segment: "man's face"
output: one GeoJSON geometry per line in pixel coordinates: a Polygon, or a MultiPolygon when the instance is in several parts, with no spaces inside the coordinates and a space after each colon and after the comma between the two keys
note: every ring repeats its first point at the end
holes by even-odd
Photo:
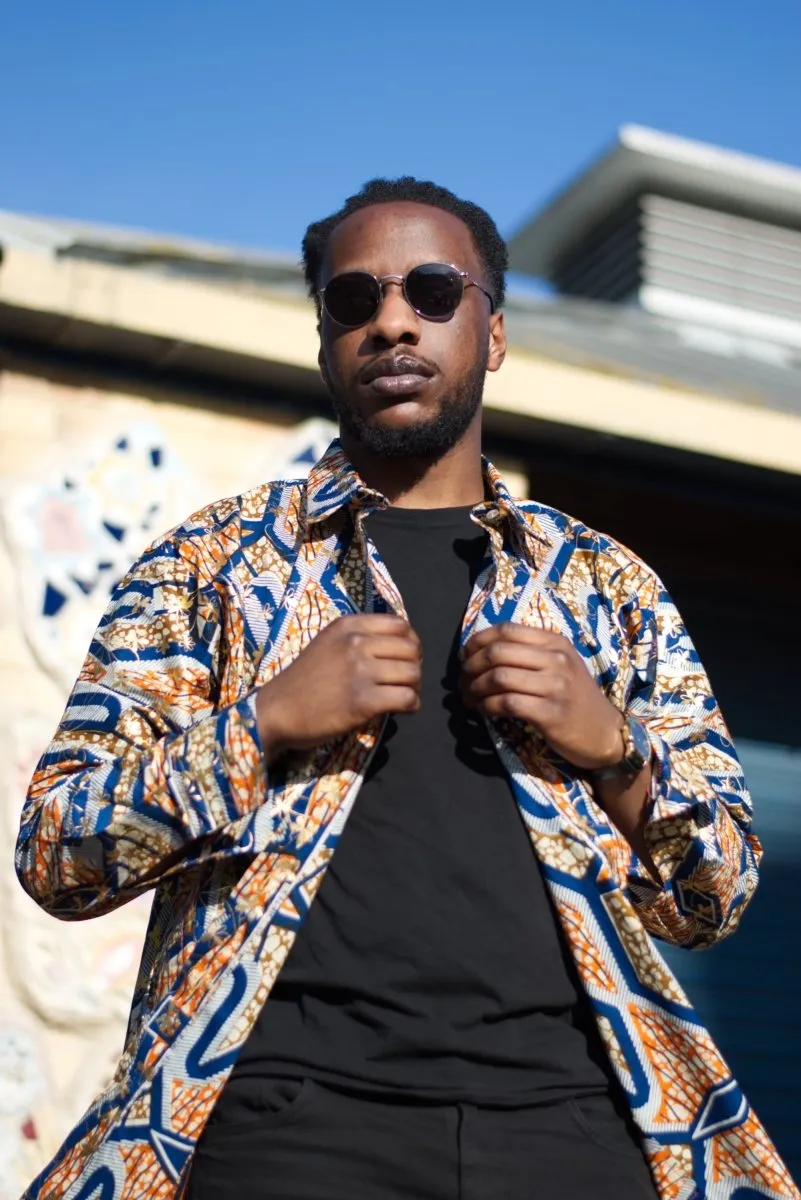
{"type": "MultiPolygon", "coordinates": [[[[370,322],[355,329],[343,328],[322,312],[320,366],[345,437],[377,455],[436,460],[449,451],[479,422],[485,372],[500,367],[505,351],[502,314],[490,315],[489,299],[477,288],[466,287],[461,303],[450,320],[435,323],[417,315],[404,298],[401,287],[395,281],[385,285],[383,301],[370,322]]],[[[347,217],[331,234],[319,282],[322,289],[335,274],[363,270],[379,278],[388,275],[405,276],[421,263],[450,263],[485,287],[489,284],[467,227],[460,219],[435,207],[411,202],[372,205],[347,217]]]]}

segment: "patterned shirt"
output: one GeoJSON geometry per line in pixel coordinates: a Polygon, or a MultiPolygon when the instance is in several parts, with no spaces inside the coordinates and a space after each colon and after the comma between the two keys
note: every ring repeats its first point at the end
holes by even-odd
{"type": "MultiPolygon", "coordinates": [[[[364,484],[335,441],[306,480],[272,482],[204,509],[146,550],[112,595],[56,734],[36,769],[22,817],[16,861],[23,886],[45,910],[66,921],[98,916],[155,887],[155,896],[121,1062],[115,1076],[25,1195],[50,1200],[178,1200],[186,1183],[196,1142],[293,943],[337,845],[384,724],[379,718],[352,734],[266,766],[255,719],[256,690],[292,662],[326,625],[345,613],[404,611],[401,597],[363,526],[365,515],[388,502],[364,484]]],[[[673,603],[652,571],[621,545],[548,506],[514,501],[495,468],[484,462],[485,501],[473,507],[473,519],[489,533],[487,552],[464,618],[461,639],[508,620],[566,635],[609,700],[646,726],[654,753],[645,839],[662,882],[656,882],[600,808],[584,780],[526,723],[510,719],[488,723],[617,1078],[628,1098],[660,1196],[674,1200],[800,1196],[749,1104],[652,939],[695,948],[709,945],[733,932],[756,886],[760,847],[750,829],[752,808],[735,752],[698,657],[673,603]]]]}

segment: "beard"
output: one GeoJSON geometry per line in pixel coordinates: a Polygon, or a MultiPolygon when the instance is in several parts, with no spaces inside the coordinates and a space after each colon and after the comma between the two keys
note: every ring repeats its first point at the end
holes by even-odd
{"type": "Polygon", "coordinates": [[[441,458],[463,438],[481,406],[487,364],[486,357],[476,363],[440,401],[437,410],[430,416],[402,428],[396,428],[382,424],[379,417],[365,415],[343,390],[330,388],[331,400],[342,430],[369,452],[380,457],[413,459],[435,461],[441,458]]]}

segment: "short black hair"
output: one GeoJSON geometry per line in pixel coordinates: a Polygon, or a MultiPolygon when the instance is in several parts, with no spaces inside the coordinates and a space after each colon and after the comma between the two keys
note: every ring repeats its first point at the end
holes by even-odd
{"type": "Polygon", "coordinates": [[[463,200],[442,186],[407,175],[395,179],[375,178],[365,183],[359,192],[347,199],[339,211],[308,226],[302,242],[302,259],[308,291],[319,307],[318,282],[330,235],[343,220],[354,212],[376,204],[409,201],[439,208],[459,218],[469,229],[474,245],[487,275],[486,281],[497,311],[502,305],[505,297],[508,251],[494,221],[484,209],[474,203],[463,200]]]}

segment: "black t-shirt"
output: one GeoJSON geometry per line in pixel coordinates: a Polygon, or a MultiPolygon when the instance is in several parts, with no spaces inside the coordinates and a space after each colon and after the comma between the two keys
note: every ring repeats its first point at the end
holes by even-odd
{"type": "Polygon", "coordinates": [[[400,591],[423,648],[422,710],[390,719],[315,901],[229,1081],[229,1089],[266,1076],[311,1077],[336,1085],[424,1098],[505,1105],[538,1103],[607,1089],[606,1064],[535,856],[505,774],[482,720],[463,706],[458,693],[458,633],[486,549],[487,535],[470,520],[470,509],[414,510],[391,508],[370,515],[366,526],[400,591]]]}

